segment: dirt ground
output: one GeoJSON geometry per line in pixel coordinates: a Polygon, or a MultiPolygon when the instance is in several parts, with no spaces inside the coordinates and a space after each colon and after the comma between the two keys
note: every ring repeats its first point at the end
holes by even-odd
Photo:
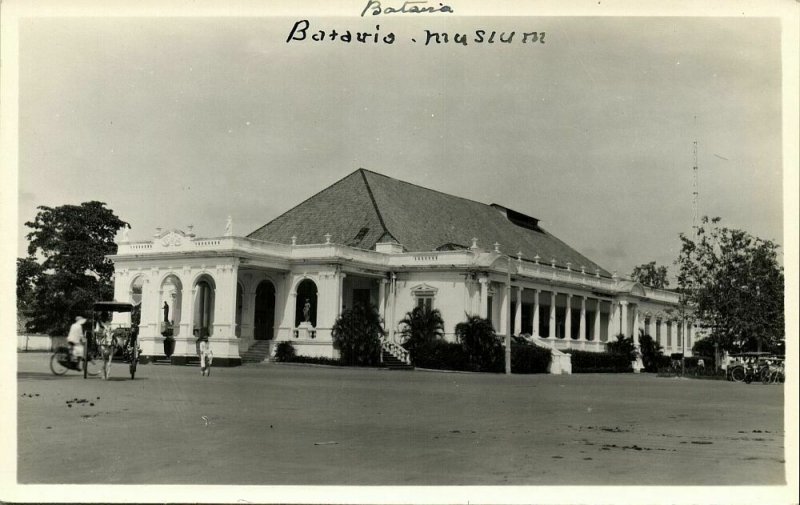
{"type": "Polygon", "coordinates": [[[397,371],[270,364],[214,369],[211,377],[201,377],[198,367],[141,365],[134,381],[129,379],[126,365],[114,362],[111,380],[84,379],[75,371],[59,378],[50,373],[47,353],[18,354],[18,483],[300,485],[768,485],[784,483],[783,387],[626,374],[612,375],[530,376],[397,371]]]}

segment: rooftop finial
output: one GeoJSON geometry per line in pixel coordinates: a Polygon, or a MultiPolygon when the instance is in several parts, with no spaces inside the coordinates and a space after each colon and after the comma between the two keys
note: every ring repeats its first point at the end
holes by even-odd
{"type": "Polygon", "coordinates": [[[292,246],[296,246],[297,244],[297,236],[295,235],[294,234],[291,238],[291,244],[292,246]]]}
{"type": "Polygon", "coordinates": [[[477,241],[478,243],[478,238],[474,237],[472,239],[472,244],[470,248],[470,249],[474,249],[473,250],[478,248],[477,241]]]}
{"type": "Polygon", "coordinates": [[[331,243],[331,239],[332,235],[329,233],[327,233],[324,235],[325,239],[325,244],[327,245],[331,243]]]}
{"type": "Polygon", "coordinates": [[[499,242],[495,242],[494,245],[494,250],[496,253],[500,253],[500,244],[499,242]]]}

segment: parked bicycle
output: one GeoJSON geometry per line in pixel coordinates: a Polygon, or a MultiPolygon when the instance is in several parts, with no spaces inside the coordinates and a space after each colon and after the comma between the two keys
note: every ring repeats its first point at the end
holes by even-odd
{"type": "Polygon", "coordinates": [[[778,362],[768,364],[770,365],[761,371],[761,380],[763,384],[772,384],[783,383],[785,382],[784,363],[783,361],[776,361],[778,362]]]}

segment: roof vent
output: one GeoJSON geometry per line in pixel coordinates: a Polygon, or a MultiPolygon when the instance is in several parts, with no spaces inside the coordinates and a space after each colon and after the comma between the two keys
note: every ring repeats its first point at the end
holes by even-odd
{"type": "Polygon", "coordinates": [[[493,207],[501,211],[509,221],[518,226],[535,231],[542,231],[538,225],[539,219],[521,213],[496,204],[492,204],[493,207]]]}

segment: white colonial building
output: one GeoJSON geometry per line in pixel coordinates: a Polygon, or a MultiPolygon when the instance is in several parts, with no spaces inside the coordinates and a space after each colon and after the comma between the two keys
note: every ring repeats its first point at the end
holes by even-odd
{"type": "Polygon", "coordinates": [[[428,189],[361,169],[328,187],[247,236],[232,236],[230,222],[224,237],[198,238],[189,230],[160,230],[148,241],[129,241],[125,233],[112,260],[115,265],[115,300],[141,302],[140,338],[144,356],[163,356],[163,332],[170,327],[176,340],[173,362],[195,355],[195,335],[207,332],[216,358],[235,365],[251,350],[274,348],[274,342],[291,341],[300,355],[335,356],[330,330],[341,311],[363,301],[376,305],[386,323],[388,342],[398,343],[398,322],[416,305],[439,308],[446,325],[446,338],[454,339],[454,327],[471,313],[490,318],[499,334],[527,333],[553,349],[605,350],[606,343],[620,333],[637,338],[641,329],[652,336],[670,353],[691,349],[696,329],[681,316],[676,292],[648,288],[610,273],[544,230],[537,219],[498,205],[488,205],[428,189]]]}

